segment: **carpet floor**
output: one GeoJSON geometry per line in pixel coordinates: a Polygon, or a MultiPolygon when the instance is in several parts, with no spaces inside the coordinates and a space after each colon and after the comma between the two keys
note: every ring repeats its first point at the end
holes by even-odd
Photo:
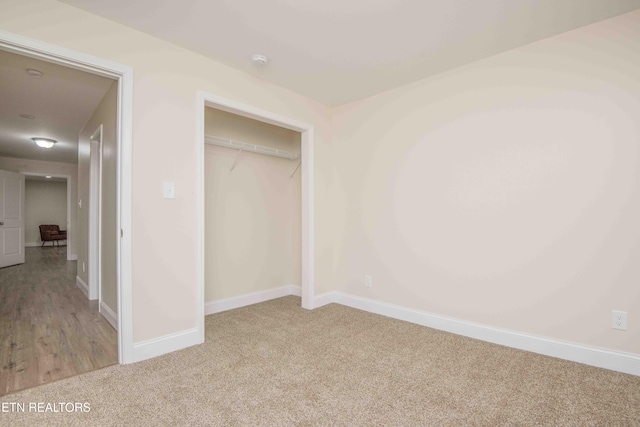
{"type": "Polygon", "coordinates": [[[619,373],[513,349],[459,336],[333,304],[311,311],[300,308],[300,298],[287,297],[206,317],[206,340],[205,344],[135,364],[114,366],[2,397],[1,425],[117,426],[134,425],[237,426],[557,426],[640,426],[640,377],[619,373]],[[84,411],[64,412],[72,407],[63,403],[86,403],[84,411]]]}

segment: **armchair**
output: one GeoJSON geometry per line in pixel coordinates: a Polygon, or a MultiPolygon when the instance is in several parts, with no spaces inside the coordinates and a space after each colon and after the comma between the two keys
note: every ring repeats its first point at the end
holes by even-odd
{"type": "Polygon", "coordinates": [[[41,225],[39,226],[41,241],[42,239],[42,248],[46,242],[51,241],[54,247],[57,241],[59,247],[59,241],[67,239],[67,230],[60,230],[59,225],[41,225]]]}

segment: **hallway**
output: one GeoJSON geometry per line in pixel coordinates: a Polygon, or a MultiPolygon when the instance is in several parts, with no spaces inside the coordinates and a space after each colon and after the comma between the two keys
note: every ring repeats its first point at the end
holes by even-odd
{"type": "Polygon", "coordinates": [[[76,261],[66,261],[66,247],[54,248],[27,247],[25,264],[0,269],[0,396],[16,391],[109,366],[118,363],[117,333],[97,310],[97,304],[90,304],[86,297],[76,284],[76,261]]]}

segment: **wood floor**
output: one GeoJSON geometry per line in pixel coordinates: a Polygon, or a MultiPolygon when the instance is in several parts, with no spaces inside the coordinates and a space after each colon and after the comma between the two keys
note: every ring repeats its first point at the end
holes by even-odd
{"type": "Polygon", "coordinates": [[[76,261],[66,261],[66,247],[26,248],[26,260],[25,264],[0,269],[0,396],[16,391],[94,370],[117,363],[117,334],[113,328],[91,304],[76,284],[76,261]]]}

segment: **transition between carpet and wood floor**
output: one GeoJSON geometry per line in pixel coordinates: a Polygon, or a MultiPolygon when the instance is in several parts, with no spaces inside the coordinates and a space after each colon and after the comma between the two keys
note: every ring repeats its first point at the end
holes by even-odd
{"type": "Polygon", "coordinates": [[[77,402],[89,404],[89,412],[57,413],[14,412],[0,414],[2,420],[14,425],[104,426],[111,425],[306,426],[622,426],[640,425],[640,377],[601,369],[509,348],[447,333],[334,304],[311,311],[301,309],[299,297],[291,296],[206,317],[206,344],[134,364],[114,366],[2,397],[0,402],[77,402]]]}

